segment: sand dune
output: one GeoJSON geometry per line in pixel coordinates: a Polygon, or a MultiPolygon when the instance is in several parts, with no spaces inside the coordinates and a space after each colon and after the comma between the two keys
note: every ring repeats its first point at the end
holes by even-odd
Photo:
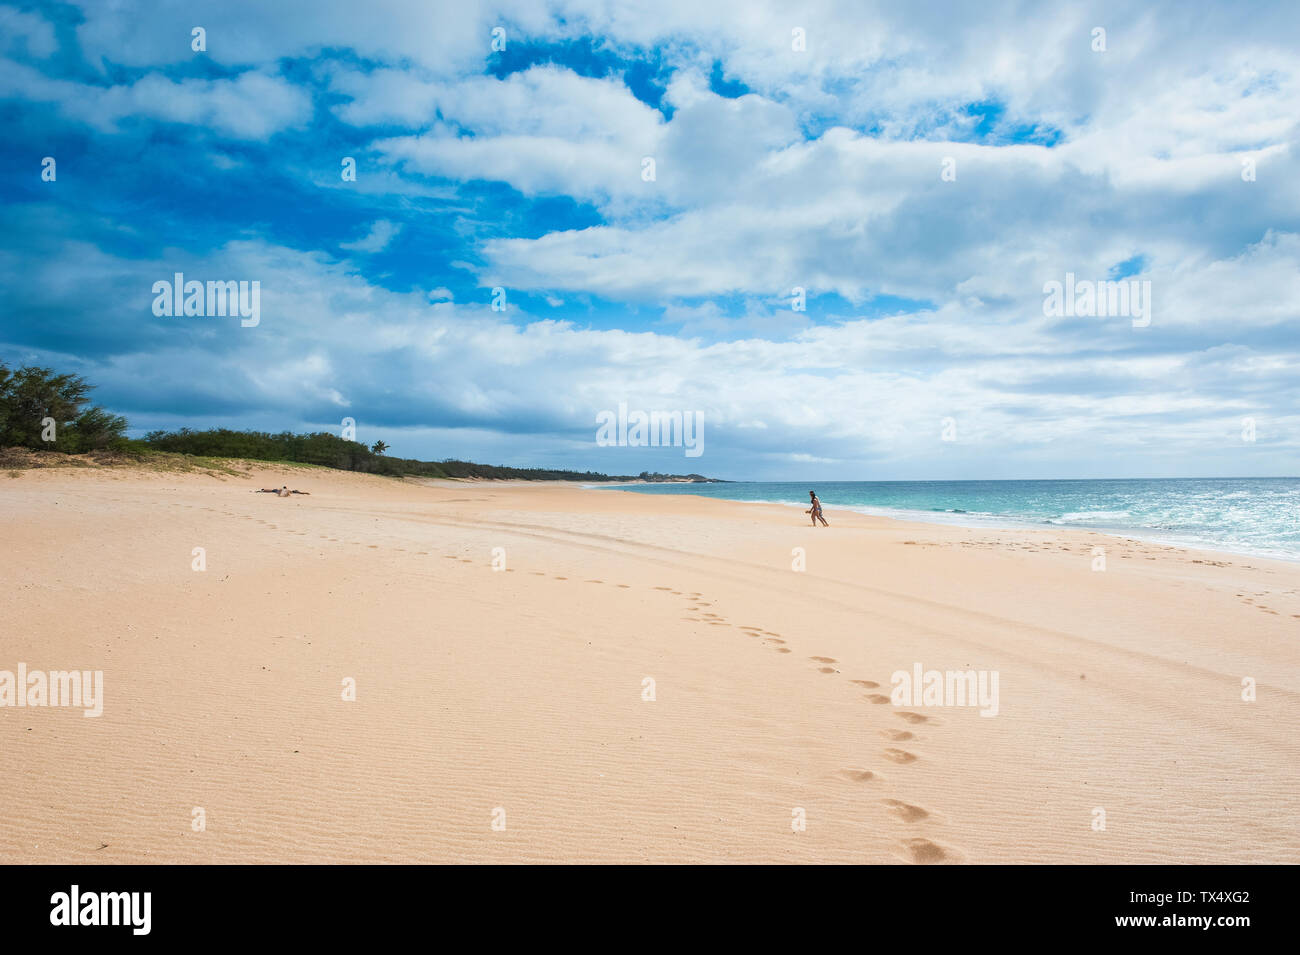
{"type": "Polygon", "coordinates": [[[992,531],[909,524],[827,510],[832,528],[812,530],[797,509],[542,485],[410,483],[320,470],[252,467],[243,478],[119,469],[26,471],[0,482],[0,668],[103,670],[104,715],[89,720],[74,708],[0,708],[0,862],[1300,862],[1300,567],[1066,531],[992,531]],[[891,674],[924,669],[996,671],[999,714],[983,718],[975,707],[893,705],[891,674]],[[251,492],[285,483],[312,494],[286,499],[251,492]],[[1242,701],[1242,678],[1257,681],[1257,701],[1242,701]],[[1105,548],[1106,571],[1093,571],[1094,547],[1105,548]],[[344,680],[355,680],[356,700],[343,700],[344,680]]]}

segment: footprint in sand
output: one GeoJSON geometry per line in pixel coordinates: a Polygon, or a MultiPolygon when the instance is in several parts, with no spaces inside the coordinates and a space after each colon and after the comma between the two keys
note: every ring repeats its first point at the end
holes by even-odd
{"type": "Polygon", "coordinates": [[[825,666],[818,668],[818,672],[826,674],[832,674],[838,672],[834,667],[828,666],[825,666]]]}
{"type": "Polygon", "coordinates": [[[530,573],[537,576],[545,576],[547,575],[543,572],[539,572],[535,571],[530,573]]]}
{"type": "Polygon", "coordinates": [[[907,722],[914,724],[924,723],[929,721],[929,717],[920,714],[904,711],[898,711],[896,715],[907,722]]]}
{"type": "Polygon", "coordinates": [[[915,822],[929,817],[929,812],[917,806],[911,805],[896,799],[887,799],[883,801],[890,810],[904,821],[910,823],[915,822]]]}
{"type": "Polygon", "coordinates": [[[873,704],[886,704],[890,702],[890,698],[887,696],[879,694],[870,694],[863,697],[865,699],[873,704]]]}
{"type": "Polygon", "coordinates": [[[864,782],[872,780],[875,776],[874,772],[867,770],[841,769],[838,774],[842,777],[855,782],[864,782]]]}
{"type": "Polygon", "coordinates": [[[622,589],[630,589],[630,585],[622,584],[618,584],[617,586],[622,589]]]}
{"type": "Polygon", "coordinates": [[[779,644],[783,644],[786,642],[784,640],[777,638],[765,638],[764,642],[769,643],[779,644]]]}
{"type": "Polygon", "coordinates": [[[878,688],[881,685],[873,681],[865,680],[851,680],[850,682],[854,684],[865,688],[872,689],[878,688]]]}
{"type": "Polygon", "coordinates": [[[584,582],[596,584],[601,584],[605,583],[601,580],[595,579],[589,579],[584,582]]]}
{"type": "Polygon", "coordinates": [[[942,862],[949,858],[949,853],[939,845],[927,839],[919,838],[906,840],[903,844],[907,851],[907,855],[914,864],[932,864],[942,862]]]}
{"type": "Polygon", "coordinates": [[[884,750],[884,756],[894,762],[902,764],[906,764],[914,762],[919,758],[915,755],[902,749],[891,747],[884,750]]]}
{"type": "Polygon", "coordinates": [[[887,739],[894,741],[905,741],[914,739],[915,735],[911,731],[897,730],[880,730],[881,735],[887,739]]]}
{"type": "Polygon", "coordinates": [[[812,661],[828,664],[833,664],[837,662],[834,658],[819,656],[813,656],[808,659],[814,660],[812,661]]]}
{"type": "Polygon", "coordinates": [[[559,580],[568,580],[568,578],[563,576],[555,576],[554,579],[559,580]]]}
{"type": "Polygon", "coordinates": [[[775,649],[780,653],[787,654],[793,652],[788,648],[780,647],[775,649]]]}
{"type": "Polygon", "coordinates": [[[672,588],[664,586],[657,586],[652,589],[662,591],[666,591],[671,592],[672,588]]]}

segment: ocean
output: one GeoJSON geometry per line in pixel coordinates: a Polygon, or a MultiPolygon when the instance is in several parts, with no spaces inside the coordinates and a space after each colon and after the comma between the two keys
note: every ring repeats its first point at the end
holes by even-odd
{"type": "Polygon", "coordinates": [[[814,483],[738,482],[734,483],[619,485],[610,489],[656,494],[691,494],[739,501],[781,503],[806,509],[809,489],[817,491],[832,524],[836,508],[909,520],[984,527],[1083,528],[1175,545],[1300,561],[1300,478],[1225,478],[1199,479],[818,482],[814,483]]]}

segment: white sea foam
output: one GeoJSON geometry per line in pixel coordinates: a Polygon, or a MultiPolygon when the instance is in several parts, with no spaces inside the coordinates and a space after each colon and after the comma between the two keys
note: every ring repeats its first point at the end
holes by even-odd
{"type": "Polygon", "coordinates": [[[1057,518],[1047,520],[1047,523],[1070,523],[1087,522],[1096,523],[1110,521],[1119,521],[1131,517],[1131,512],[1126,510],[1112,511],[1098,510],[1100,511],[1080,511],[1066,513],[1057,518]]]}

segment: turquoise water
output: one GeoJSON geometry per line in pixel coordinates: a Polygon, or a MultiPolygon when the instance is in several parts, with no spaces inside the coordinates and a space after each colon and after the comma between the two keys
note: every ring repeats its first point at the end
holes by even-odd
{"type": "Polygon", "coordinates": [[[616,489],[653,494],[691,494],[742,501],[786,503],[806,509],[809,490],[815,490],[823,503],[827,519],[833,523],[836,508],[913,520],[988,527],[1077,527],[1194,547],[1300,561],[1300,478],[1232,478],[1228,479],[1183,479],[878,482],[673,484],[623,485],[616,489]]]}

